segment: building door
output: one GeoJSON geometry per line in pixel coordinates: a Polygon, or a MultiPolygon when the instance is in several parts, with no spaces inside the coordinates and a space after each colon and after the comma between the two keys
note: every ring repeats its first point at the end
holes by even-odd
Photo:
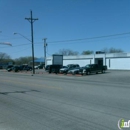
{"type": "Polygon", "coordinates": [[[97,64],[103,66],[103,58],[95,58],[95,64],[97,64]]]}

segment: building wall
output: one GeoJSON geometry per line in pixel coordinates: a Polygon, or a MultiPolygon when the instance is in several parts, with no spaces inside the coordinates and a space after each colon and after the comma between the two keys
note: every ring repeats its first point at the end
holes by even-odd
{"type": "MultiPolygon", "coordinates": [[[[112,53],[114,54],[110,53],[112,54],[99,54],[87,55],[71,56],[64,56],[63,59],[63,64],[64,66],[68,64],[79,64],[81,67],[86,65],[88,64],[92,64],[97,63],[99,62],[97,61],[102,59],[103,61],[103,65],[107,65],[108,69],[124,70],[130,70],[130,53],[112,53]]],[[[48,57],[47,60],[47,65],[52,64],[52,57],[48,57]]]]}
{"type": "Polygon", "coordinates": [[[108,69],[112,69],[123,70],[130,70],[130,58],[109,58],[111,59],[106,59],[107,63],[106,61],[107,64],[106,64],[108,68],[108,69]]]}
{"type": "Polygon", "coordinates": [[[46,60],[46,65],[51,65],[52,63],[52,57],[48,57],[46,60]]]}
{"type": "Polygon", "coordinates": [[[81,67],[87,65],[88,64],[92,64],[92,59],[79,59],[75,60],[77,59],[71,60],[67,59],[69,60],[63,60],[63,65],[72,64],[79,64],[81,67]]]}
{"type": "Polygon", "coordinates": [[[93,64],[94,62],[94,60],[93,55],[87,55],[89,56],[83,55],[80,55],[76,56],[64,56],[63,59],[63,65],[72,64],[79,64],[81,67],[84,66],[88,64],[93,64]]]}

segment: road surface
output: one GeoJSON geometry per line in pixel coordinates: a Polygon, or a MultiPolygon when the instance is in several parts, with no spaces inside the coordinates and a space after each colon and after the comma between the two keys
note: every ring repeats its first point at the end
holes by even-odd
{"type": "Polygon", "coordinates": [[[119,119],[123,119],[126,121],[130,120],[130,76],[130,72],[124,71],[111,71],[105,74],[95,74],[88,76],[64,76],[52,74],[44,74],[31,76],[31,74],[17,73],[0,72],[0,130],[118,130],[117,124],[119,119]]]}

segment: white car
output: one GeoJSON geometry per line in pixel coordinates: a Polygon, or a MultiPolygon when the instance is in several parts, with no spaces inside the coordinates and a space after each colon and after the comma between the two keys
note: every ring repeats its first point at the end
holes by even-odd
{"type": "Polygon", "coordinates": [[[66,73],[70,74],[74,74],[72,75],[78,74],[80,69],[82,69],[80,67],[76,67],[76,68],[71,69],[66,73]]]}
{"type": "Polygon", "coordinates": [[[34,66],[35,69],[38,69],[38,66],[34,66]]]}

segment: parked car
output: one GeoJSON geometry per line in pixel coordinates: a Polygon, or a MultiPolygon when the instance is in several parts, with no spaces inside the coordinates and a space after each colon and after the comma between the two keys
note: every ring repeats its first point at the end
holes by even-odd
{"type": "Polygon", "coordinates": [[[6,71],[7,70],[13,67],[13,65],[9,65],[6,67],[6,71]]]}
{"type": "Polygon", "coordinates": [[[43,64],[41,64],[33,67],[36,69],[43,69],[44,65],[43,64]]]}
{"type": "Polygon", "coordinates": [[[11,69],[15,72],[16,72],[20,71],[20,67],[19,66],[15,66],[11,69]]]}
{"type": "Polygon", "coordinates": [[[32,70],[32,67],[31,66],[27,66],[23,68],[23,70],[30,71],[32,70]]]}
{"type": "Polygon", "coordinates": [[[71,74],[76,75],[74,74],[79,74],[79,71],[83,70],[84,67],[75,67],[77,68],[73,68],[69,70],[68,70],[67,74],[71,74]]]}
{"type": "Polygon", "coordinates": [[[71,70],[75,68],[80,67],[78,64],[69,64],[65,67],[60,69],[60,73],[64,73],[67,74],[69,70],[71,70]]]}
{"type": "Polygon", "coordinates": [[[29,66],[26,64],[24,64],[19,66],[19,70],[21,71],[25,68],[29,66]]]}
{"type": "Polygon", "coordinates": [[[49,73],[59,73],[59,72],[62,67],[62,65],[49,65],[51,66],[47,66],[49,67],[47,68],[49,73]]]}
{"type": "Polygon", "coordinates": [[[15,66],[11,65],[8,65],[6,68],[6,70],[9,71],[7,72],[12,71],[12,68],[15,66]]]}
{"type": "Polygon", "coordinates": [[[92,73],[96,73],[96,74],[100,72],[103,73],[105,73],[106,69],[107,71],[107,66],[106,65],[104,66],[96,64],[90,64],[86,65],[83,69],[80,69],[79,73],[83,75],[84,74],[88,75],[92,73]]]}
{"type": "Polygon", "coordinates": [[[45,71],[48,72],[51,65],[48,65],[45,67],[45,71]]]}
{"type": "Polygon", "coordinates": [[[3,66],[0,66],[0,69],[3,69],[3,66]]]}

